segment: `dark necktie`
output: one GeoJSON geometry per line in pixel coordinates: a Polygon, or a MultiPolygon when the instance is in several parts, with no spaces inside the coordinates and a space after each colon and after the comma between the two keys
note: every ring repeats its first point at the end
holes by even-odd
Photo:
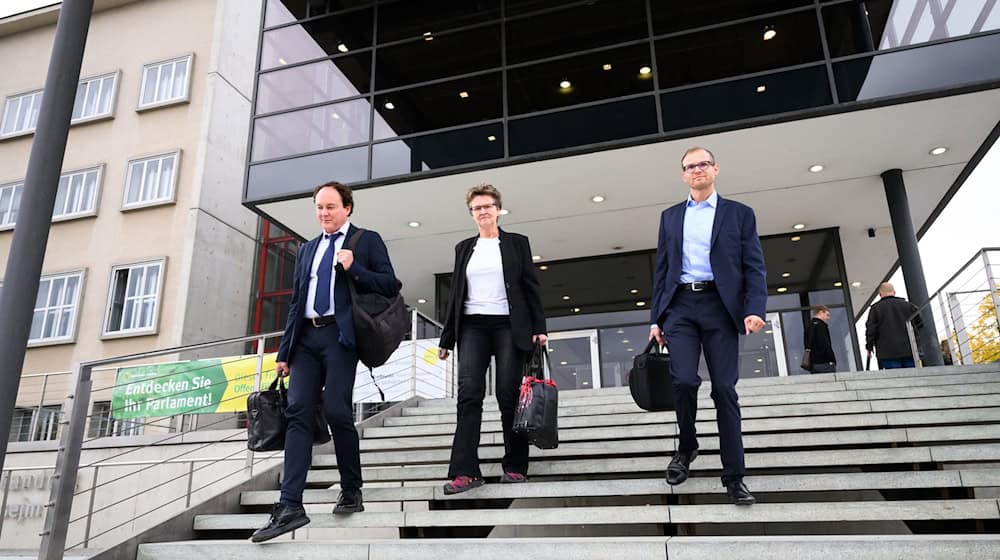
{"type": "Polygon", "coordinates": [[[335,241],[342,235],[339,231],[327,236],[329,243],[320,261],[317,271],[317,276],[316,289],[314,301],[314,309],[319,316],[324,316],[330,308],[330,291],[335,249],[335,241]]]}

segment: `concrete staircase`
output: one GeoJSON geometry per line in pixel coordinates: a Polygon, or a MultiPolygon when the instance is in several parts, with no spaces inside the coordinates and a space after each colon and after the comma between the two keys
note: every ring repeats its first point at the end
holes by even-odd
{"type": "Polygon", "coordinates": [[[497,485],[503,448],[496,403],[486,404],[480,452],[488,485],[454,497],[442,494],[455,419],[453,400],[424,400],[362,433],[366,513],[332,516],[338,478],[333,454],[317,454],[304,498],[313,523],[289,538],[254,546],[244,539],[267,519],[267,507],[277,499],[277,490],[242,492],[240,512],[196,516],[193,527],[201,540],[140,545],[138,557],[143,560],[293,558],[504,558],[530,557],[597,558],[827,558],[1000,558],[1000,365],[750,379],[740,382],[748,485],[759,501],[748,509],[729,505],[719,481],[719,445],[708,384],[702,387],[698,427],[701,449],[689,480],[676,488],[666,485],[662,474],[678,439],[674,413],[644,413],[634,406],[626,388],[561,393],[559,449],[533,450],[528,484],[497,485]]]}

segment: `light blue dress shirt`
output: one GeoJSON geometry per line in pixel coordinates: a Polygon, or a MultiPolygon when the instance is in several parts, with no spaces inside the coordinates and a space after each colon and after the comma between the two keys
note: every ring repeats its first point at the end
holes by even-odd
{"type": "Polygon", "coordinates": [[[683,227],[682,262],[680,282],[685,283],[714,280],[714,275],[711,267],[710,258],[711,238],[718,200],[718,192],[714,192],[706,201],[700,203],[693,201],[689,195],[686,207],[683,227]]]}

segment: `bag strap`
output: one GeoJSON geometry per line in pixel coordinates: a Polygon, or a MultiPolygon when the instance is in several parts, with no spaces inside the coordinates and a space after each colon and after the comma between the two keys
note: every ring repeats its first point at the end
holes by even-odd
{"type": "MultiPolygon", "coordinates": [[[[355,232],[350,238],[345,241],[345,248],[354,252],[361,237],[367,230],[355,227],[355,232]]],[[[385,403],[385,397],[384,393],[373,374],[373,369],[369,367],[369,373],[373,383],[378,391],[382,402],[385,403]]],[[[357,300],[357,295],[355,286],[353,281],[348,274],[347,276],[349,289],[353,300],[357,300]]]]}
{"type": "Polygon", "coordinates": [[[373,374],[373,370],[370,366],[368,369],[371,378],[374,385],[378,391],[382,402],[385,403],[385,396],[383,391],[377,382],[373,374]]]}

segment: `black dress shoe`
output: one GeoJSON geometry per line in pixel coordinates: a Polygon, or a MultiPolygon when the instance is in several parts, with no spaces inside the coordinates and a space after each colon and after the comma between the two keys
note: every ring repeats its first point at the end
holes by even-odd
{"type": "Polygon", "coordinates": [[[690,463],[696,458],[698,454],[697,449],[689,452],[676,451],[667,468],[666,475],[667,483],[671,485],[677,485],[682,483],[687,480],[688,476],[690,463]]]}
{"type": "Polygon", "coordinates": [[[730,482],[726,485],[728,496],[731,502],[736,505],[742,505],[746,506],[755,504],[755,498],[750,492],[745,484],[742,480],[739,480],[730,482]]]}
{"type": "Polygon", "coordinates": [[[302,506],[290,506],[278,503],[272,507],[271,516],[267,524],[253,533],[250,540],[255,543],[258,543],[266,541],[304,526],[310,522],[310,520],[302,506]]]}
{"type": "Polygon", "coordinates": [[[343,490],[340,494],[336,505],[333,511],[334,514],[355,513],[364,511],[361,490],[343,490]]]}

